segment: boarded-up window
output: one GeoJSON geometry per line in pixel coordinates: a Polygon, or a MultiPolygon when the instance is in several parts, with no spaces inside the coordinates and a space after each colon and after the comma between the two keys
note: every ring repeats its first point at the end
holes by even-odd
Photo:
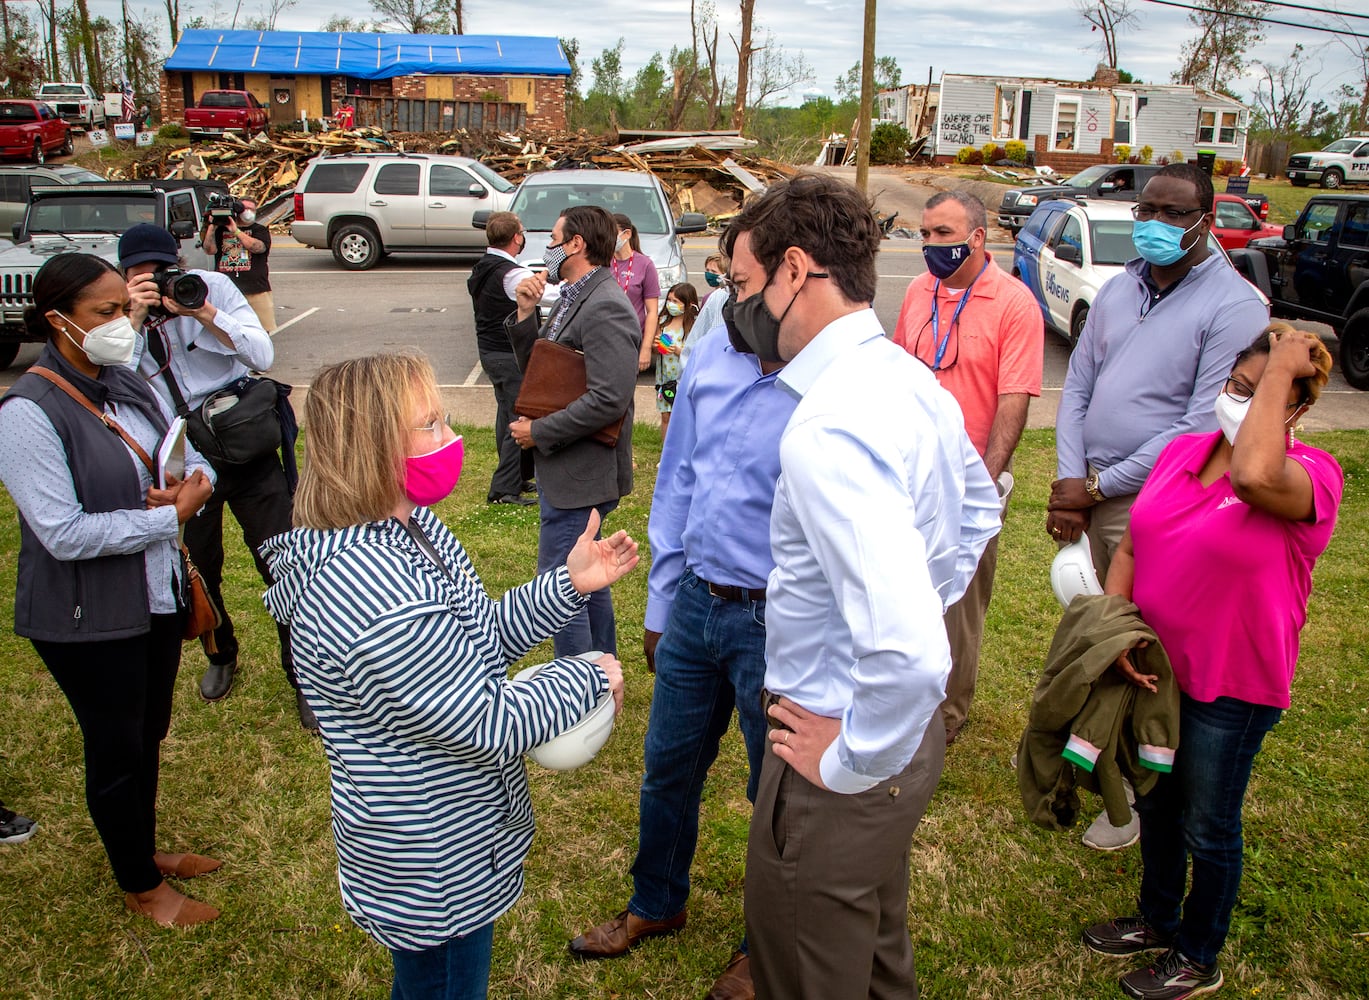
{"type": "Polygon", "coordinates": [[[426,78],[425,96],[430,99],[440,99],[449,100],[454,99],[455,92],[453,76],[431,76],[426,78]]]}
{"type": "Polygon", "coordinates": [[[506,81],[508,90],[508,102],[513,103],[524,103],[529,114],[535,113],[535,80],[528,78],[511,78],[506,81]]]}
{"type": "Polygon", "coordinates": [[[994,124],[994,138],[999,139],[1011,139],[1015,137],[1017,116],[1017,105],[1020,92],[1020,88],[998,86],[996,90],[996,98],[994,124]]]}

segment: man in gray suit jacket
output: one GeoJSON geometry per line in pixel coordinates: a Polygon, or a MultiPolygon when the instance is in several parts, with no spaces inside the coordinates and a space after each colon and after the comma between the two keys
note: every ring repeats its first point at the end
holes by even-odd
{"type": "MultiPolygon", "coordinates": [[[[615,247],[617,227],[606,210],[592,206],[574,206],[565,210],[554,226],[546,255],[547,273],[526,278],[517,288],[517,311],[506,320],[506,328],[521,358],[537,336],[552,340],[584,353],[588,390],[563,409],[534,421],[520,415],[510,426],[510,434],[521,447],[534,449],[540,512],[538,571],[542,573],[563,563],[594,509],[604,519],[632,489],[632,410],[641,335],[635,312],[607,267],[615,247]],[[537,326],[537,308],[548,280],[563,280],[560,301],[540,330],[537,326]],[[625,416],[626,420],[616,446],[609,447],[592,439],[593,434],[625,416]]],[[[610,591],[606,589],[592,594],[585,609],[554,637],[556,656],[572,655],[593,649],[616,654],[616,635],[610,591]]]]}

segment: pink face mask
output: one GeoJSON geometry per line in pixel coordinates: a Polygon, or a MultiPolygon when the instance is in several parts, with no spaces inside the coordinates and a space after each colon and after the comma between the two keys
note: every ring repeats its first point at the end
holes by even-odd
{"type": "Polygon", "coordinates": [[[434,451],[418,456],[406,457],[404,491],[409,500],[420,506],[431,506],[446,498],[455,488],[460,477],[464,455],[463,439],[459,435],[434,451]]]}

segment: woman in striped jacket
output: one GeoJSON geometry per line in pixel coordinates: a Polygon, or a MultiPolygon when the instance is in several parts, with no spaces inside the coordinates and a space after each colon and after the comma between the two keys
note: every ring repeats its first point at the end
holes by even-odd
{"type": "Polygon", "coordinates": [[[315,377],[306,404],[306,459],[295,504],[295,529],[262,547],[276,581],[264,598],[273,616],[291,626],[301,690],[316,713],[330,765],[333,821],[343,903],[355,922],[393,952],[395,998],[484,998],[487,990],[494,920],[513,905],[523,888],[522,865],[535,831],[522,754],[572,726],[610,690],[621,706],[623,674],[614,657],[558,659],[526,682],[510,681],[507,667],[560,628],[583,606],[586,595],[614,583],[637,564],[637,544],[622,531],[596,542],[596,514],[563,566],[492,600],[460,543],[428,508],[455,488],[463,447],[443,418],[435,378],[428,362],[406,355],[374,355],[325,368],[315,377]]]}

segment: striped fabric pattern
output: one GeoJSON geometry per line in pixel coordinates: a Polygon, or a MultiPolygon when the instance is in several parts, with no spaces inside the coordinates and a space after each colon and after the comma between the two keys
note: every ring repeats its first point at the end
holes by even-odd
{"type": "Polygon", "coordinates": [[[329,531],[298,529],[270,540],[262,549],[277,582],[264,596],[272,616],[289,622],[300,685],[318,720],[331,771],[333,819],[342,900],[351,917],[382,944],[397,951],[429,948],[484,925],[510,908],[523,889],[522,864],[533,838],[534,825],[522,754],[572,726],[608,691],[605,674],[587,661],[563,657],[525,683],[508,680],[508,666],[564,625],[583,604],[563,565],[492,601],[461,544],[431,511],[420,507],[413,516],[450,571],[450,576],[421,551],[400,523],[392,520],[329,531]]]}

